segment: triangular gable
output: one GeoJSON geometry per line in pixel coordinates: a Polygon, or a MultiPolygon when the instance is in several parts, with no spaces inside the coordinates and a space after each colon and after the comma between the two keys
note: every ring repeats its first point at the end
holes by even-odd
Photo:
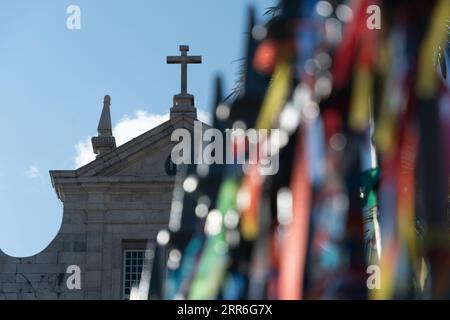
{"type": "MultiPolygon", "coordinates": [[[[157,164],[161,168],[166,160],[167,155],[170,155],[170,149],[176,143],[170,141],[170,136],[175,129],[184,128],[193,132],[194,126],[194,118],[183,115],[179,115],[127,142],[114,150],[99,157],[93,161],[75,170],[64,170],[50,171],[53,186],[57,189],[57,185],[61,183],[72,183],[87,181],[91,181],[94,177],[96,181],[111,180],[111,178],[119,178],[127,176],[138,176],[142,179],[146,176],[153,176],[156,178],[159,176],[157,172],[152,172],[152,163],[157,164]],[[142,172],[143,167],[148,168],[147,172],[142,172]]],[[[202,122],[203,130],[210,127],[202,122]]]]}

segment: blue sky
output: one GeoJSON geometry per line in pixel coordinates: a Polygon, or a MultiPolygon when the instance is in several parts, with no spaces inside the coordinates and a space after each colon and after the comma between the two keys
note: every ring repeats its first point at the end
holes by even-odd
{"type": "Polygon", "coordinates": [[[253,3],[262,22],[264,9],[277,1],[271,0],[229,0],[223,1],[201,0],[184,1],[180,0],[74,0],[70,1],[56,0],[27,1],[23,0],[1,0],[0,5],[0,135],[1,143],[0,172],[0,249],[6,253],[15,256],[28,256],[43,250],[56,235],[62,221],[62,206],[52,188],[48,173],[49,169],[74,169],[77,152],[86,147],[86,138],[95,134],[104,95],[111,94],[113,124],[120,130],[125,131],[134,126],[142,126],[142,121],[161,121],[171,106],[173,94],[179,93],[179,66],[165,64],[166,55],[178,55],[178,44],[190,44],[190,54],[203,56],[203,64],[188,67],[188,90],[195,95],[197,107],[206,111],[211,106],[213,78],[218,72],[224,76],[226,90],[231,90],[239,64],[236,60],[243,56],[243,41],[248,7],[253,3]],[[67,7],[76,3],[81,9],[81,30],[66,29],[67,7]]]}

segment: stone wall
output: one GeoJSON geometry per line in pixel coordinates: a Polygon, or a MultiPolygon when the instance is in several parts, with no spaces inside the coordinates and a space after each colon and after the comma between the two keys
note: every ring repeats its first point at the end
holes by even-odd
{"type": "Polygon", "coordinates": [[[173,184],[173,179],[168,176],[166,180],[130,182],[122,183],[111,177],[112,182],[92,183],[85,179],[82,183],[74,184],[64,189],[64,214],[61,228],[57,236],[45,250],[35,256],[27,258],[12,258],[0,252],[0,299],[122,299],[122,242],[126,240],[154,240],[158,231],[167,226],[169,215],[173,184]],[[68,290],[66,283],[69,275],[66,271],[69,265],[78,265],[81,270],[81,290],[68,290]]]}

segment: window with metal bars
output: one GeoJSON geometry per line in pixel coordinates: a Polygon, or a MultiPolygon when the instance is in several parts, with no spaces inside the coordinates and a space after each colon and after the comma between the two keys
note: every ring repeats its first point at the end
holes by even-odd
{"type": "Polygon", "coordinates": [[[123,253],[123,298],[127,300],[130,296],[131,290],[133,286],[139,286],[139,282],[141,278],[142,269],[143,269],[145,253],[145,249],[126,249],[123,253]]]}

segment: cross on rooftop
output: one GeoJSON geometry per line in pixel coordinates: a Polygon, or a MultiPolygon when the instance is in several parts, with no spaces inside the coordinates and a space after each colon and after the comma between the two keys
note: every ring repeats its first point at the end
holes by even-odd
{"type": "Polygon", "coordinates": [[[179,45],[179,49],[181,53],[181,56],[167,56],[167,64],[181,64],[181,94],[183,95],[187,94],[187,64],[198,64],[202,63],[202,56],[188,56],[187,53],[189,50],[189,45],[179,45]]]}

